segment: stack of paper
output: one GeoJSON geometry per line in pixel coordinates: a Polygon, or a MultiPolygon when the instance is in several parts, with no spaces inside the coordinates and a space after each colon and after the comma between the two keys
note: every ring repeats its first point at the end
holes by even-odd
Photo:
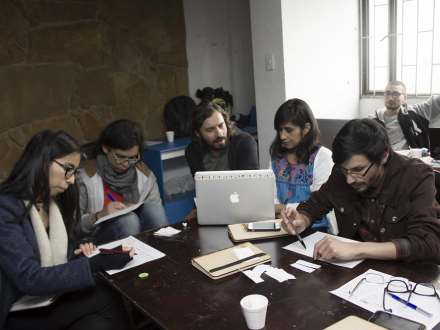
{"type": "Polygon", "coordinates": [[[181,230],[178,230],[172,227],[165,227],[167,228],[162,228],[154,233],[155,236],[170,237],[171,237],[181,232],[181,230]]]}
{"type": "Polygon", "coordinates": [[[291,265],[291,266],[306,272],[310,273],[321,267],[320,265],[314,264],[306,261],[300,260],[299,259],[296,263],[292,264],[291,265]]]}

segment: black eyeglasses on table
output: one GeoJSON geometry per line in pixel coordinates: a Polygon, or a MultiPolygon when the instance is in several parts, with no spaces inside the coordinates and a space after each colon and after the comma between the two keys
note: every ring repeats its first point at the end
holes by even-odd
{"type": "MultiPolygon", "coordinates": [[[[408,279],[398,277],[394,277],[389,281],[387,285],[384,289],[383,300],[383,309],[388,312],[392,313],[392,309],[387,309],[385,305],[385,297],[390,294],[395,299],[418,311],[427,316],[431,317],[431,314],[409,303],[412,293],[422,296],[430,297],[436,297],[440,302],[440,297],[437,292],[433,285],[429,283],[418,283],[414,286],[414,290],[408,280],[408,279]],[[393,293],[409,293],[408,299],[405,300],[397,296],[393,295],[393,293]]],[[[354,292],[364,281],[371,284],[385,284],[386,282],[382,276],[383,275],[372,273],[367,273],[349,293],[350,297],[354,292]]]]}

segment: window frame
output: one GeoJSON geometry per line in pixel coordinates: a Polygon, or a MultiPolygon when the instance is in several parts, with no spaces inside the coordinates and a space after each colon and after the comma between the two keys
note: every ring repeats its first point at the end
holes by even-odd
{"type": "MultiPolygon", "coordinates": [[[[361,98],[378,97],[384,97],[384,91],[379,89],[374,86],[374,90],[369,90],[369,71],[370,67],[369,54],[369,41],[370,37],[366,34],[369,34],[369,2],[372,0],[360,0],[360,59],[361,77],[360,81],[361,87],[361,98]]],[[[388,35],[385,37],[388,38],[388,57],[387,61],[388,69],[387,68],[388,81],[393,81],[397,79],[397,0],[388,0],[388,35]]],[[[406,94],[415,99],[419,98],[424,100],[425,98],[435,94],[432,90],[432,79],[431,82],[431,93],[422,93],[406,94]]],[[[434,40],[434,30],[433,32],[433,42],[434,40]]],[[[432,63],[433,66],[438,64],[432,63]]]]}

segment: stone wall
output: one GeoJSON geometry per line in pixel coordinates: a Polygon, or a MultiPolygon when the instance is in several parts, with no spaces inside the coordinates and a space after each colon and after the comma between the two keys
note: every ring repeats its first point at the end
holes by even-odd
{"type": "Polygon", "coordinates": [[[169,99],[179,95],[188,95],[188,80],[185,25],[182,0],[78,0],[72,1],[0,0],[0,180],[5,179],[21,153],[27,141],[38,131],[48,128],[62,129],[74,137],[81,144],[96,140],[104,127],[114,120],[125,118],[138,122],[144,130],[145,139],[164,137],[166,129],[163,114],[163,107],[169,99]]]}

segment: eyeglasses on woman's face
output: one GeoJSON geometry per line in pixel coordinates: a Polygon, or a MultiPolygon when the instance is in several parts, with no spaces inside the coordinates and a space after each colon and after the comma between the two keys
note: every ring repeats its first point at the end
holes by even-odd
{"type": "Polygon", "coordinates": [[[118,164],[122,164],[126,162],[130,163],[128,164],[133,164],[137,163],[140,159],[140,154],[138,150],[137,155],[138,156],[134,156],[129,158],[119,158],[115,155],[111,149],[110,147],[109,150],[114,158],[116,163],[118,164]]]}
{"type": "Polygon", "coordinates": [[[76,169],[75,168],[64,165],[55,160],[52,160],[56,163],[62,167],[65,171],[65,178],[68,179],[73,176],[76,178],[79,176],[80,173],[81,172],[76,169]]]}

